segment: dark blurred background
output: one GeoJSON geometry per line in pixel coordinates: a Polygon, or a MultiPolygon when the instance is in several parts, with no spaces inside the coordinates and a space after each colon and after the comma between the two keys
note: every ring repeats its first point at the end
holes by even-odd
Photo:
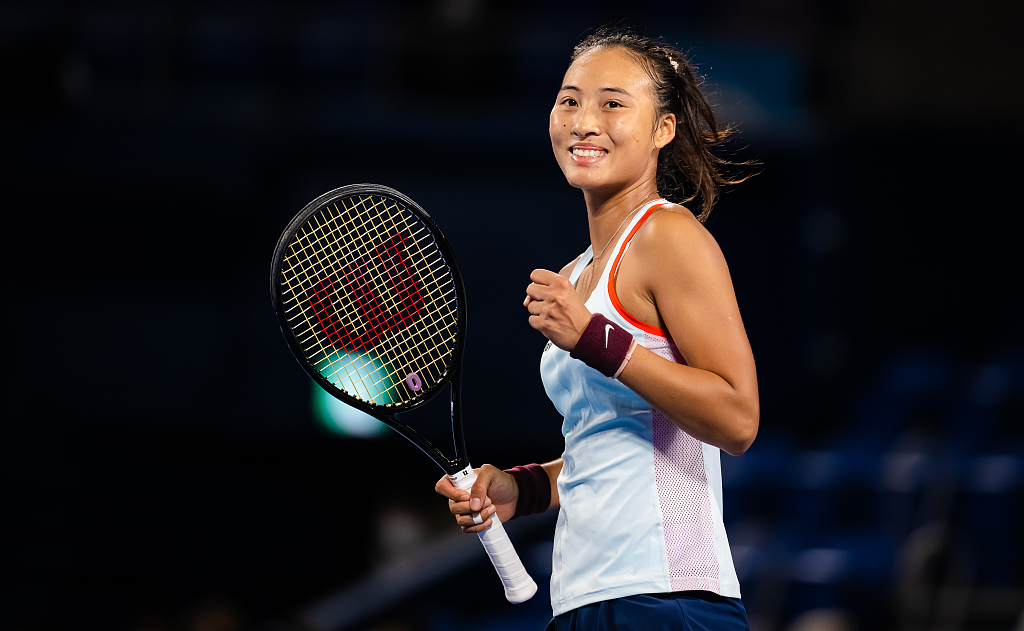
{"type": "MultiPolygon", "coordinates": [[[[445,0],[425,2],[37,2],[0,6],[0,137],[7,275],[3,299],[0,453],[0,628],[21,630],[96,629],[219,631],[250,629],[542,629],[547,619],[552,515],[512,522],[509,529],[542,590],[528,605],[509,606],[475,538],[459,534],[433,486],[441,471],[395,434],[356,437],[321,419],[312,387],[280,336],[268,293],[269,260],[277,237],[291,216],[316,195],[343,184],[378,181],[418,200],[444,229],[463,266],[470,301],[465,406],[470,456],[504,468],[561,454],[560,418],[543,394],[536,367],[544,340],[527,325],[520,302],[532,268],[560,268],[588,245],[583,198],[565,183],[550,153],[546,118],[572,47],[590,27],[629,24],[689,51],[721,118],[741,129],[729,155],[761,162],[760,175],[724,194],[708,225],[728,258],[760,374],[761,434],[747,455],[723,458],[726,521],[753,631],[885,629],[1024,629],[1024,359],[1017,199],[1024,125],[1022,2],[897,0],[569,3],[445,0]]],[[[421,421],[444,433],[443,403],[421,421]]]]}

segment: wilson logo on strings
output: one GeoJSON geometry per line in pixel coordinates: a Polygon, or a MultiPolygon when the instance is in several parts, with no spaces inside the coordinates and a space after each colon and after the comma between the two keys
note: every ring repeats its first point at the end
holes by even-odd
{"type": "Polygon", "coordinates": [[[389,331],[405,329],[418,315],[423,305],[422,286],[410,267],[402,235],[396,232],[386,241],[377,246],[374,251],[351,262],[341,270],[338,280],[351,297],[356,309],[345,312],[349,321],[358,321],[363,327],[361,332],[354,331],[340,321],[335,302],[335,279],[329,276],[320,280],[305,293],[321,331],[335,348],[341,350],[368,350],[374,348],[380,336],[389,331]],[[386,288],[387,296],[381,296],[376,287],[386,288]]]}

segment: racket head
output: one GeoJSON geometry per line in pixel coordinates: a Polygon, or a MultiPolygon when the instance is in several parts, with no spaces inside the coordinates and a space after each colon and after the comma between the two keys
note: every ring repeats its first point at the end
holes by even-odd
{"type": "Polygon", "coordinates": [[[311,201],[288,224],[275,247],[270,276],[272,298],[283,336],[303,369],[323,388],[344,402],[396,427],[395,414],[418,408],[445,387],[459,372],[464,346],[466,319],[465,289],[452,249],[429,215],[412,199],[389,187],[373,184],[356,184],[335,189],[311,201]]]}

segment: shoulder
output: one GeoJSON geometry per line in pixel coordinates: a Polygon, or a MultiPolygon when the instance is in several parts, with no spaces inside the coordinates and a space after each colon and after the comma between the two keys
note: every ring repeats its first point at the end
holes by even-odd
{"type": "Polygon", "coordinates": [[[639,246],[639,250],[660,259],[679,260],[680,257],[689,258],[711,255],[721,256],[721,251],[713,236],[696,218],[689,210],[680,205],[669,203],[655,209],[634,236],[634,245],[639,246]]]}
{"type": "Polygon", "coordinates": [[[676,205],[666,205],[655,210],[636,233],[629,253],[639,274],[637,279],[643,289],[659,303],[666,303],[669,295],[691,294],[711,288],[721,288],[731,284],[727,263],[718,244],[707,229],[686,208],[676,205]]]}

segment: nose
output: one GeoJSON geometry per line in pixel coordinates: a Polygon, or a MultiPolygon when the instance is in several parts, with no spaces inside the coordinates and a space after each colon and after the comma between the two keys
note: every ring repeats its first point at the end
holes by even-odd
{"type": "Polygon", "coordinates": [[[573,121],[572,134],[581,139],[591,135],[598,135],[600,131],[597,113],[592,107],[586,106],[580,106],[577,111],[573,121]]]}

